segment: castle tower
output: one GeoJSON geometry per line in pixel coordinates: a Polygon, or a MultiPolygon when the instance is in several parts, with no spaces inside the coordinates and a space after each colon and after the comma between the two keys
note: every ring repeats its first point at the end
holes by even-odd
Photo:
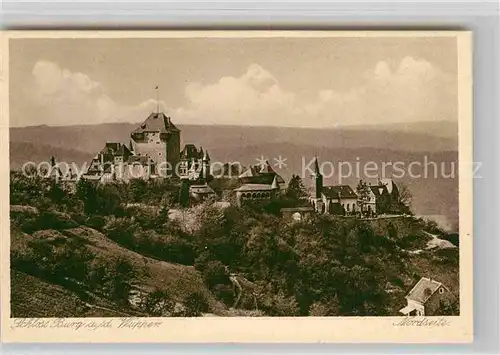
{"type": "Polygon", "coordinates": [[[180,159],[180,130],[172,123],[171,118],[162,113],[152,113],[140,126],[131,133],[132,144],[135,154],[143,156],[149,156],[156,166],[162,169],[169,168],[168,164],[172,165],[170,170],[175,172],[180,159]]]}
{"type": "Polygon", "coordinates": [[[314,176],[315,182],[314,196],[316,199],[320,199],[323,188],[323,177],[320,171],[318,161],[316,156],[315,160],[314,165],[314,173],[313,178],[314,176]]]}
{"type": "Polygon", "coordinates": [[[208,153],[208,150],[205,150],[202,160],[202,174],[201,178],[206,180],[208,181],[210,177],[210,157],[208,153]]]}
{"type": "Polygon", "coordinates": [[[314,190],[314,194],[312,197],[312,203],[316,211],[316,212],[323,213],[325,212],[325,207],[322,200],[323,182],[323,177],[320,170],[318,160],[316,156],[314,163],[314,173],[313,178],[315,179],[314,190]]]}

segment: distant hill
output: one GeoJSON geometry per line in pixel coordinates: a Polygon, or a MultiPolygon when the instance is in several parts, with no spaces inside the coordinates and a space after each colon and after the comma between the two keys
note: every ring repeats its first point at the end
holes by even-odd
{"type": "Polygon", "coordinates": [[[420,121],[422,122],[401,123],[381,124],[373,125],[353,126],[347,127],[344,129],[371,131],[375,130],[378,131],[395,132],[417,134],[424,134],[430,136],[447,138],[452,140],[458,145],[458,123],[449,121],[420,121]]]}
{"type": "MultiPolygon", "coordinates": [[[[424,151],[457,150],[457,135],[447,123],[422,123],[410,128],[406,125],[351,127],[333,129],[291,128],[269,127],[190,125],[177,125],[182,130],[181,137],[183,143],[193,143],[212,149],[227,147],[250,145],[258,145],[266,143],[293,143],[299,145],[310,145],[331,148],[355,148],[366,147],[410,151],[424,151]],[[437,126],[449,127],[446,129],[436,129],[437,126]]],[[[47,126],[34,126],[10,129],[10,142],[29,142],[36,145],[41,144],[94,153],[100,149],[106,141],[128,142],[130,133],[137,125],[129,123],[114,123],[110,124],[53,127],[47,126]]]]}
{"type": "Polygon", "coordinates": [[[94,154],[77,150],[42,144],[37,144],[26,142],[21,142],[11,141],[10,146],[10,167],[15,170],[19,169],[27,162],[32,162],[36,163],[43,162],[49,162],[52,156],[56,157],[58,161],[70,162],[74,162],[80,166],[82,163],[90,161],[94,154]]]}

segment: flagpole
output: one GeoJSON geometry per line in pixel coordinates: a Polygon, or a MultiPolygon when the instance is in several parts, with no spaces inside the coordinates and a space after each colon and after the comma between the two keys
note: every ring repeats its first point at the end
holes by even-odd
{"type": "Polygon", "coordinates": [[[159,86],[156,86],[156,90],[157,102],[157,113],[159,113],[159,86]]]}

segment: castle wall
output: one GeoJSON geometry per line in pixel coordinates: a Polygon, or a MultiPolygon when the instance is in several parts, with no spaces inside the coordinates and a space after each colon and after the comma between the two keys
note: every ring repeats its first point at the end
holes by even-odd
{"type": "Polygon", "coordinates": [[[161,163],[165,164],[167,160],[167,143],[160,138],[160,132],[145,132],[143,135],[143,139],[138,139],[134,136],[135,143],[136,154],[141,155],[147,155],[154,161],[156,166],[157,166],[161,163]]]}
{"type": "Polygon", "coordinates": [[[166,147],[167,161],[172,164],[172,172],[175,174],[178,169],[179,168],[175,169],[179,163],[180,159],[180,132],[176,131],[171,133],[166,140],[166,147]]]}

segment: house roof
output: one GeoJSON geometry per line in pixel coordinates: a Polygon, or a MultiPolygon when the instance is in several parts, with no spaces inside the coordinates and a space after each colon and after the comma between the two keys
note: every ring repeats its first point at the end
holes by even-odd
{"type": "Polygon", "coordinates": [[[385,192],[387,191],[387,187],[384,185],[369,185],[370,190],[374,193],[375,196],[381,196],[385,192]]]}
{"type": "Polygon", "coordinates": [[[262,166],[260,165],[254,165],[249,167],[245,170],[239,176],[240,180],[245,184],[267,184],[272,185],[275,176],[278,184],[284,184],[285,182],[283,178],[273,170],[270,164],[266,160],[266,164],[262,166]]]}
{"type": "Polygon", "coordinates": [[[86,174],[82,176],[84,177],[83,178],[87,180],[98,180],[100,179],[102,175],[100,174],[86,174]]]}
{"type": "Polygon", "coordinates": [[[417,283],[410,291],[405,298],[419,302],[423,304],[442,286],[444,287],[444,285],[438,281],[423,277],[417,283]]]}
{"type": "Polygon", "coordinates": [[[393,190],[396,190],[397,192],[397,188],[393,180],[391,179],[381,179],[381,183],[386,186],[388,193],[392,193],[393,190]]]}
{"type": "Polygon", "coordinates": [[[327,198],[337,198],[339,197],[345,199],[355,199],[358,197],[357,195],[352,188],[348,185],[337,185],[335,186],[327,186],[323,187],[322,192],[327,198]]]}
{"type": "Polygon", "coordinates": [[[181,152],[181,158],[184,159],[197,159],[202,158],[202,156],[194,144],[186,144],[181,152]]]}
{"type": "Polygon", "coordinates": [[[194,193],[205,194],[214,194],[214,192],[212,188],[210,186],[206,185],[191,185],[189,188],[190,191],[194,193]]]}
{"type": "Polygon", "coordinates": [[[131,134],[138,133],[151,132],[170,133],[176,131],[180,131],[172,122],[170,118],[163,113],[151,113],[145,121],[137,128],[131,134]]]}
{"type": "Polygon", "coordinates": [[[273,189],[271,185],[269,184],[245,184],[234,190],[235,191],[272,191],[273,189]]]}

